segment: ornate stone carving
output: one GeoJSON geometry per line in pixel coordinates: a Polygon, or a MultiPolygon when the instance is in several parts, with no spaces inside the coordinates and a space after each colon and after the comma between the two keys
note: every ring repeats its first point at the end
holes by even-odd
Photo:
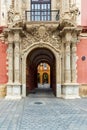
{"type": "Polygon", "coordinates": [[[8,12],[8,23],[12,23],[13,22],[14,14],[15,14],[14,10],[12,6],[10,6],[10,8],[8,12]]]}
{"type": "Polygon", "coordinates": [[[47,45],[49,43],[50,44],[57,49],[61,49],[61,36],[60,38],[58,30],[53,31],[48,28],[47,28],[43,25],[42,25],[38,27],[32,27],[32,29],[27,32],[28,31],[24,31],[24,33],[25,37],[21,40],[24,40],[21,42],[23,42],[22,46],[22,50],[26,49],[26,48],[35,43],[40,42],[40,44],[42,47],[41,43],[44,43],[44,41],[47,45]]]}
{"type": "Polygon", "coordinates": [[[38,30],[39,35],[42,39],[43,37],[44,36],[46,32],[46,28],[44,26],[40,26],[38,30]]]}
{"type": "Polygon", "coordinates": [[[73,4],[70,9],[71,19],[75,21],[76,21],[77,14],[78,16],[80,14],[79,10],[76,6],[76,4],[73,4]]]}
{"type": "Polygon", "coordinates": [[[19,34],[20,33],[16,31],[14,35],[14,40],[15,42],[19,42],[20,38],[19,40],[20,37],[19,34]]]}
{"type": "Polygon", "coordinates": [[[7,52],[8,54],[8,82],[13,82],[13,44],[9,44],[7,52]]]}
{"type": "Polygon", "coordinates": [[[72,82],[74,82],[75,83],[77,79],[77,75],[76,64],[77,59],[76,56],[76,43],[72,43],[72,82]]]}
{"type": "Polygon", "coordinates": [[[70,83],[71,81],[71,70],[70,57],[71,56],[70,53],[70,43],[68,41],[65,45],[65,83],[70,83]]]}

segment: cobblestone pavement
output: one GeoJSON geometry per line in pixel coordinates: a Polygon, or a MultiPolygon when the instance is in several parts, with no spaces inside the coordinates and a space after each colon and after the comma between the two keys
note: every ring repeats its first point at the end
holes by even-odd
{"type": "Polygon", "coordinates": [[[78,99],[72,100],[67,100],[55,98],[50,92],[49,90],[48,92],[48,96],[45,92],[41,95],[40,90],[38,93],[32,94],[31,94],[25,98],[24,98],[20,100],[12,100],[0,99],[0,130],[87,130],[87,98],[78,99]]]}

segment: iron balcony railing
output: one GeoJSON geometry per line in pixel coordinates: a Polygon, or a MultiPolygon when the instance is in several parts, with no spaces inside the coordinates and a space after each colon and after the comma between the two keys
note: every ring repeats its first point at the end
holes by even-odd
{"type": "Polygon", "coordinates": [[[36,10],[38,11],[34,10],[36,11],[25,11],[25,15],[26,21],[58,21],[60,17],[59,16],[59,10],[50,10],[52,11],[46,10],[48,11],[44,10],[40,11],[36,10]]]}

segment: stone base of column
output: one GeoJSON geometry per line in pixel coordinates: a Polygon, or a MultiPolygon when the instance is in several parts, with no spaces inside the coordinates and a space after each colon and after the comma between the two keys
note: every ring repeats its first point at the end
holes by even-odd
{"type": "Polygon", "coordinates": [[[81,84],[80,87],[80,96],[83,97],[87,97],[87,84],[81,84]]]}
{"type": "Polygon", "coordinates": [[[2,84],[2,86],[0,83],[0,98],[2,98],[6,96],[6,84],[2,84]]]}
{"type": "Polygon", "coordinates": [[[66,83],[62,85],[62,98],[67,99],[73,99],[80,98],[79,93],[79,84],[75,83],[66,83]]]}
{"type": "Polygon", "coordinates": [[[19,83],[8,83],[7,86],[7,93],[5,98],[8,99],[21,99],[22,98],[21,93],[21,84],[19,83]]]}
{"type": "Polygon", "coordinates": [[[56,87],[56,97],[61,98],[61,84],[57,84],[56,87]]]}

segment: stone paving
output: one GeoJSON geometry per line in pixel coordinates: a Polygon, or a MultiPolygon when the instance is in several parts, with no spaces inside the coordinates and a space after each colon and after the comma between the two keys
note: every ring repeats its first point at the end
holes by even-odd
{"type": "Polygon", "coordinates": [[[42,95],[41,92],[41,91],[31,94],[25,98],[24,98],[20,100],[12,100],[0,99],[0,130],[87,130],[87,98],[78,99],[72,100],[67,100],[55,98],[52,93],[48,90],[47,93],[47,95],[44,91],[42,95]]]}

